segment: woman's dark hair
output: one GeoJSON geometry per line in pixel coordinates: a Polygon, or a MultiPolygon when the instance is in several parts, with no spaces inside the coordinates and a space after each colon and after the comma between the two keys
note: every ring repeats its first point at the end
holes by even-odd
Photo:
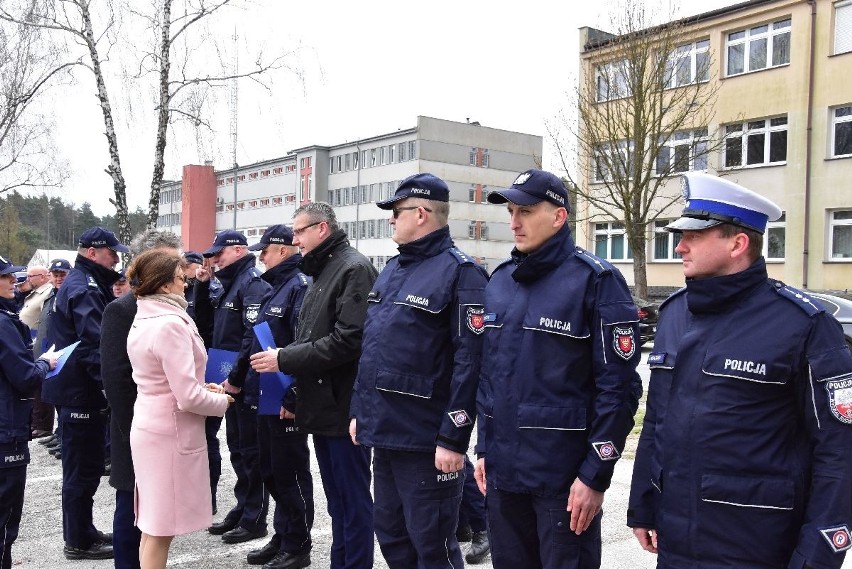
{"type": "Polygon", "coordinates": [[[168,283],[174,279],[178,267],[182,266],[182,259],[176,252],[172,253],[162,249],[153,249],[145,252],[135,257],[127,272],[128,280],[136,297],[142,297],[160,293],[160,287],[168,283]]]}

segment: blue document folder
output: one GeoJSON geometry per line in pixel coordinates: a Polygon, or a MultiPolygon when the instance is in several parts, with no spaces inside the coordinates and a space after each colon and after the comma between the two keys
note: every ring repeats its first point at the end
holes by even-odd
{"type": "Polygon", "coordinates": [[[59,355],[57,361],[56,367],[45,375],[45,379],[51,378],[59,374],[73,351],[80,344],[80,340],[64,348],[58,352],[59,355]]]}
{"type": "Polygon", "coordinates": [[[235,364],[238,354],[236,351],[231,351],[211,348],[208,352],[208,358],[205,373],[205,383],[221,383],[227,379],[235,364]]]}
{"type": "MultiPolygon", "coordinates": [[[[279,415],[284,395],[294,381],[293,377],[280,372],[273,373],[260,373],[260,387],[258,409],[258,415],[279,415]]],[[[252,328],[258,340],[262,350],[276,347],[268,322],[261,322],[252,328]]]]}

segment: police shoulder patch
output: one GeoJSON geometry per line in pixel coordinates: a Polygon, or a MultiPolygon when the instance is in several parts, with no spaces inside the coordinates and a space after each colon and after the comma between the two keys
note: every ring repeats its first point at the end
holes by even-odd
{"type": "Polygon", "coordinates": [[[610,461],[617,460],[621,455],[612,441],[599,441],[597,442],[593,442],[592,445],[600,459],[603,461],[610,461]]]}
{"type": "Polygon", "coordinates": [[[253,324],[256,323],[259,315],[260,304],[250,304],[246,306],[245,313],[245,317],[247,321],[253,324]]]}
{"type": "Polygon", "coordinates": [[[616,354],[623,359],[628,360],[634,355],[636,348],[634,337],[634,330],[632,326],[628,325],[615,325],[613,328],[613,348],[616,354]]]}
{"type": "Polygon", "coordinates": [[[467,328],[474,334],[479,335],[484,332],[486,319],[485,310],[483,305],[465,305],[465,320],[467,328]]]}
{"type": "Polygon", "coordinates": [[[834,552],[837,553],[849,550],[852,546],[852,540],[850,540],[850,532],[847,525],[839,525],[834,527],[826,528],[819,530],[822,535],[834,552]]]}
{"type": "Polygon", "coordinates": [[[793,303],[808,314],[808,316],[813,316],[825,310],[807,294],[799,290],[789,286],[780,281],[769,279],[773,289],[783,298],[793,303]]]}
{"type": "Polygon", "coordinates": [[[845,424],[852,424],[852,379],[846,378],[826,381],[825,386],[829,400],[829,404],[830,410],[835,419],[845,424]]]}
{"type": "Polygon", "coordinates": [[[609,272],[613,272],[613,266],[605,260],[598,257],[579,247],[575,247],[575,256],[590,266],[598,275],[609,272]]]}
{"type": "Polygon", "coordinates": [[[474,260],[469,256],[459,249],[455,247],[451,247],[448,251],[458,262],[460,264],[473,264],[474,260]]]}

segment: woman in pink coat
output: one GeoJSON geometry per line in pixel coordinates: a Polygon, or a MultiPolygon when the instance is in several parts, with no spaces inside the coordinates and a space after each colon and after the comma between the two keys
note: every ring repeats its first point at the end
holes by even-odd
{"type": "Polygon", "coordinates": [[[185,279],[182,270],[180,257],[160,250],[152,250],[138,256],[127,274],[138,300],[138,310],[127,340],[128,355],[133,368],[133,378],[138,388],[130,436],[131,449],[136,477],[136,524],[142,533],[140,548],[141,569],[161,569],[166,567],[169,548],[174,536],[206,528],[212,523],[211,495],[205,429],[205,416],[223,416],[232,398],[223,393],[219,385],[205,385],[203,381],[206,359],[204,346],[195,325],[187,314],[183,292],[185,279]]]}

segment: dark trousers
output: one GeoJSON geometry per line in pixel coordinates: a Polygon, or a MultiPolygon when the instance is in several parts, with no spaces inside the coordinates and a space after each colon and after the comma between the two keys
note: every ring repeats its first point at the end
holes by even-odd
{"type": "Polygon", "coordinates": [[[104,417],[98,409],[87,409],[62,407],[60,412],[62,455],[62,490],[63,534],[66,544],[74,548],[87,549],[99,538],[93,522],[93,499],[103,474],[105,457],[104,442],[104,417]]]}
{"type": "Polygon", "coordinates": [[[465,455],[465,477],[462,498],[459,513],[459,527],[469,526],[473,532],[481,532],[486,530],[486,520],[485,497],[480,491],[474,477],[474,468],[470,460],[465,455]]]}
{"type": "Polygon", "coordinates": [[[24,501],[26,474],[27,466],[23,465],[0,469],[0,535],[2,539],[2,550],[0,550],[0,569],[11,569],[12,565],[11,549],[18,536],[24,501]]]}
{"type": "Polygon", "coordinates": [[[34,392],[32,423],[32,430],[48,431],[49,432],[53,431],[54,425],[54,405],[41,401],[41,383],[34,392]]]}
{"type": "Polygon", "coordinates": [[[140,569],[139,551],[141,538],[141,531],[135,526],[134,497],[134,491],[116,490],[116,500],[113,523],[113,535],[114,569],[140,569]]]}
{"type": "Polygon", "coordinates": [[[236,504],[227,515],[227,519],[237,519],[239,526],[253,532],[258,532],[267,528],[268,493],[261,477],[258,444],[257,410],[244,403],[242,395],[237,395],[235,403],[229,406],[225,414],[226,426],[226,439],[230,454],[230,460],[237,479],[234,489],[236,504]]]}
{"type": "Polygon", "coordinates": [[[310,468],[310,454],[306,434],[299,432],[295,426],[293,420],[282,420],[277,416],[258,416],[258,441],[261,476],[275,502],[273,525],[275,533],[280,539],[279,551],[298,555],[310,551],[312,545],[310,533],[314,517],[313,480],[310,468]]]}
{"type": "Polygon", "coordinates": [[[465,475],[463,471],[446,474],[435,469],[435,453],[397,451],[378,448],[374,450],[373,468],[375,503],[375,531],[383,556],[391,569],[450,569],[464,567],[461,551],[455,536],[465,475]]]}
{"type": "Polygon", "coordinates": [[[221,465],[222,461],[221,457],[220,444],[218,437],[218,432],[222,422],[223,418],[221,417],[208,416],[205,421],[205,433],[208,450],[208,458],[210,477],[212,504],[212,509],[215,514],[217,510],[217,489],[219,480],[221,477],[221,465]]]}
{"type": "Polygon", "coordinates": [[[487,512],[493,569],[516,569],[520,567],[527,569],[599,569],[601,562],[601,512],[596,516],[588,529],[579,536],[570,530],[570,513],[566,511],[567,498],[552,498],[505,492],[489,486],[487,496],[487,512]]]}
{"type": "Polygon", "coordinates": [[[370,449],[354,445],[348,436],[329,436],[313,435],[314,447],[328,506],[328,512],[332,520],[332,544],[330,556],[330,569],[372,569],[374,553],[373,528],[373,505],[370,490],[370,449]]]}

